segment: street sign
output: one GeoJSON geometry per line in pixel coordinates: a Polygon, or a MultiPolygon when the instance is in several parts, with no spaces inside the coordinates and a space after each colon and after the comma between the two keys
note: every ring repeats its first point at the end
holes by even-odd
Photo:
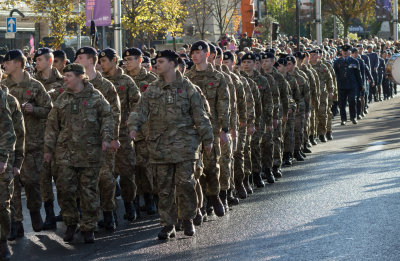
{"type": "Polygon", "coordinates": [[[15,33],[7,33],[9,32],[5,33],[5,39],[14,39],[15,37],[15,33]]]}
{"type": "Polygon", "coordinates": [[[17,23],[16,18],[12,17],[7,17],[7,22],[6,20],[7,28],[7,33],[16,33],[17,29],[17,23]]]}

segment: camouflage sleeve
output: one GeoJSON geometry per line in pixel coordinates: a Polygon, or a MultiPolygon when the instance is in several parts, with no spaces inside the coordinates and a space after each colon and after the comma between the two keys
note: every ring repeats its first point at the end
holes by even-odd
{"type": "Polygon", "coordinates": [[[208,102],[206,97],[199,87],[197,85],[193,85],[199,93],[201,96],[201,98],[203,102],[204,107],[208,116],[212,115],[211,114],[211,110],[208,102]]]}
{"type": "Polygon", "coordinates": [[[129,106],[130,112],[134,111],[135,107],[139,104],[141,96],[140,90],[132,79],[131,78],[128,84],[127,83],[128,90],[129,102],[129,106]]]}
{"type": "Polygon", "coordinates": [[[310,97],[310,106],[312,105],[313,108],[318,108],[316,101],[317,103],[318,101],[316,89],[316,84],[314,76],[311,71],[307,70],[306,73],[309,81],[310,97]]]}
{"type": "Polygon", "coordinates": [[[225,80],[224,77],[221,77],[221,81],[219,86],[218,89],[217,100],[218,98],[217,107],[218,119],[220,126],[221,129],[225,129],[223,128],[229,129],[230,123],[230,98],[229,93],[228,84],[225,80]]]}
{"type": "Polygon", "coordinates": [[[262,114],[262,107],[260,94],[255,82],[251,80],[249,80],[255,104],[255,126],[257,129],[260,125],[261,118],[262,114]]]}
{"type": "Polygon", "coordinates": [[[306,113],[310,112],[310,104],[311,100],[310,95],[310,89],[309,80],[308,82],[306,78],[305,80],[304,78],[305,82],[303,93],[303,96],[305,104],[305,111],[306,113]]]}
{"type": "Polygon", "coordinates": [[[330,72],[329,71],[325,65],[324,71],[323,69],[325,80],[325,81],[328,93],[331,94],[335,93],[334,92],[334,89],[332,76],[330,72]]]}
{"type": "Polygon", "coordinates": [[[293,81],[290,81],[292,93],[293,98],[296,103],[297,107],[302,101],[302,97],[301,95],[299,86],[295,80],[291,80],[293,81]]]}
{"type": "Polygon", "coordinates": [[[230,105],[230,129],[237,129],[237,99],[235,87],[232,81],[228,75],[229,79],[229,87],[230,105]]]}
{"type": "Polygon", "coordinates": [[[141,97],[139,104],[135,107],[134,111],[131,112],[128,119],[127,124],[129,132],[134,131],[132,130],[138,131],[141,127],[147,120],[149,113],[149,106],[148,99],[147,97],[150,92],[151,85],[150,85],[147,90],[141,97]]]}
{"type": "Polygon", "coordinates": [[[113,135],[116,140],[119,136],[119,129],[121,121],[121,105],[119,97],[117,91],[115,87],[111,82],[110,84],[110,88],[107,88],[110,90],[107,95],[107,101],[108,101],[112,111],[114,122],[114,130],[113,135]]]}
{"type": "Polygon", "coordinates": [[[272,126],[274,108],[274,104],[270,85],[269,84],[264,77],[265,82],[265,87],[261,89],[260,93],[260,97],[262,109],[262,114],[264,119],[263,123],[264,121],[265,126],[272,126]]]}
{"type": "Polygon", "coordinates": [[[280,97],[279,90],[277,87],[276,82],[271,75],[269,78],[268,76],[268,80],[270,84],[271,93],[273,100],[273,107],[274,105],[273,114],[273,118],[274,120],[278,120],[280,111],[280,97]]]}
{"type": "Polygon", "coordinates": [[[283,115],[285,118],[288,114],[289,106],[289,96],[290,98],[289,88],[290,88],[286,80],[285,80],[282,78],[284,77],[280,78],[278,84],[280,84],[281,85],[279,89],[280,91],[280,97],[282,105],[283,115]]]}
{"type": "Polygon", "coordinates": [[[238,81],[235,88],[237,101],[237,108],[239,119],[239,123],[241,123],[246,124],[247,118],[247,101],[245,92],[244,87],[242,83],[238,81]]]}
{"type": "Polygon", "coordinates": [[[245,91],[246,96],[246,100],[247,118],[247,124],[250,126],[254,126],[255,124],[255,103],[253,95],[251,91],[250,86],[247,80],[243,80],[244,91],[245,91]]]}
{"type": "Polygon", "coordinates": [[[104,97],[105,96],[101,96],[100,101],[98,105],[98,110],[100,117],[101,126],[100,129],[100,134],[101,132],[103,142],[111,142],[111,140],[118,139],[118,137],[115,137],[114,134],[115,123],[113,117],[113,113],[110,105],[104,97]]]}
{"type": "Polygon", "coordinates": [[[53,107],[48,115],[44,137],[44,153],[51,153],[51,154],[55,151],[57,139],[60,131],[59,114],[58,102],[56,101],[53,107]]]}
{"type": "Polygon", "coordinates": [[[319,108],[319,104],[321,92],[320,89],[320,83],[321,85],[318,73],[314,70],[313,72],[316,86],[316,95],[318,103],[316,108],[319,108]]]}
{"type": "Polygon", "coordinates": [[[200,92],[198,92],[196,88],[189,84],[188,90],[190,102],[191,113],[198,133],[199,133],[200,139],[203,143],[203,144],[207,145],[212,144],[214,139],[212,125],[210,120],[205,109],[204,104],[200,92]]]}
{"type": "Polygon", "coordinates": [[[16,138],[13,125],[10,109],[9,109],[5,95],[4,91],[0,91],[0,162],[7,163],[9,157],[9,153],[13,151],[15,146],[16,138]]]}
{"type": "Polygon", "coordinates": [[[338,100],[338,96],[337,81],[335,70],[334,70],[332,65],[330,63],[329,66],[333,82],[333,89],[334,87],[333,95],[333,97],[334,95],[333,100],[336,101],[338,100]]]}
{"type": "Polygon", "coordinates": [[[50,95],[47,92],[43,86],[40,82],[37,82],[37,86],[38,90],[37,96],[35,98],[33,110],[33,114],[37,117],[42,119],[46,119],[52,107],[52,103],[50,95]]]}
{"type": "Polygon", "coordinates": [[[25,147],[25,128],[23,116],[20,105],[18,101],[14,96],[10,95],[9,94],[9,98],[13,99],[13,101],[15,108],[13,111],[12,115],[12,119],[16,136],[15,152],[14,167],[21,169],[24,157],[25,147]]]}

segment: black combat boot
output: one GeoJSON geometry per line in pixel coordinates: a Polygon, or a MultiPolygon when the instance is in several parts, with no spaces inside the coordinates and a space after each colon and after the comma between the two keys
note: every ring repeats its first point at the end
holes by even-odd
{"type": "Polygon", "coordinates": [[[39,232],[43,230],[43,221],[41,216],[40,211],[30,211],[30,215],[31,219],[32,227],[35,232],[39,232]]]}
{"type": "Polygon", "coordinates": [[[206,205],[204,205],[204,206],[200,208],[201,214],[202,214],[203,222],[204,222],[208,221],[208,217],[206,209],[206,205]]]}
{"type": "Polygon", "coordinates": [[[314,146],[318,144],[314,136],[312,134],[309,138],[312,145],[314,145],[314,146]]]}
{"type": "Polygon", "coordinates": [[[328,131],[326,136],[327,138],[327,140],[333,140],[333,136],[331,131],[328,131]]]}
{"type": "Polygon", "coordinates": [[[174,225],[167,225],[169,226],[164,226],[160,232],[158,234],[158,239],[163,240],[169,239],[170,238],[174,238],[176,235],[176,233],[174,225]]]}
{"type": "Polygon", "coordinates": [[[227,198],[227,191],[225,190],[221,190],[219,194],[220,199],[223,205],[225,212],[228,212],[229,210],[227,198]]]}
{"type": "Polygon", "coordinates": [[[272,172],[276,180],[277,179],[278,179],[282,177],[282,173],[280,167],[278,166],[273,166],[273,168],[272,172]]]}
{"type": "Polygon", "coordinates": [[[236,189],[237,194],[240,199],[246,199],[247,197],[247,193],[245,188],[243,182],[239,183],[236,183],[235,187],[236,189]]]}
{"type": "Polygon", "coordinates": [[[176,225],[175,226],[176,231],[182,231],[183,227],[182,224],[182,220],[180,219],[178,219],[178,221],[176,225]]]}
{"type": "Polygon", "coordinates": [[[243,182],[244,187],[248,195],[249,194],[253,194],[253,190],[250,183],[250,177],[249,175],[245,175],[243,182]]]}
{"type": "Polygon", "coordinates": [[[131,222],[135,220],[136,220],[137,217],[136,210],[133,203],[129,201],[124,201],[124,205],[125,209],[124,219],[125,219],[131,222]]]}
{"type": "Polygon", "coordinates": [[[148,215],[153,215],[157,213],[157,211],[154,200],[153,199],[153,195],[148,193],[143,194],[144,198],[146,211],[148,215]]]}
{"type": "Polygon", "coordinates": [[[25,237],[24,236],[24,229],[22,221],[18,221],[16,222],[17,234],[17,238],[25,237]]]}
{"type": "Polygon", "coordinates": [[[215,214],[219,217],[221,217],[225,215],[225,212],[224,207],[219,197],[219,195],[214,195],[209,197],[209,203],[213,206],[215,214]]]}
{"type": "Polygon", "coordinates": [[[301,155],[299,151],[295,151],[294,154],[294,158],[298,161],[305,161],[304,157],[301,155]]]}
{"type": "Polygon", "coordinates": [[[56,229],[57,227],[55,216],[54,209],[53,201],[48,201],[44,203],[44,204],[46,215],[45,221],[43,225],[43,230],[47,230],[56,229]]]}
{"type": "Polygon", "coordinates": [[[195,228],[193,224],[193,222],[190,218],[190,220],[183,220],[183,223],[184,235],[189,236],[193,236],[195,233],[195,228]]]}
{"type": "Polygon", "coordinates": [[[7,240],[1,240],[0,243],[0,260],[5,261],[9,261],[11,259],[11,255],[7,242],[7,240]]]}
{"type": "Polygon", "coordinates": [[[284,152],[283,155],[283,165],[287,166],[291,166],[292,164],[291,153],[289,152],[284,152]]]}
{"type": "Polygon", "coordinates": [[[327,142],[326,136],[324,135],[319,135],[319,140],[324,143],[327,142]]]}
{"type": "Polygon", "coordinates": [[[55,217],[56,222],[62,222],[63,220],[61,212],[56,216],[55,217]]]}
{"type": "Polygon", "coordinates": [[[116,228],[114,220],[113,213],[112,211],[103,211],[104,224],[104,228],[109,231],[115,231],[116,228]]]}
{"type": "Polygon", "coordinates": [[[16,240],[17,236],[17,227],[16,223],[12,217],[11,216],[11,220],[10,233],[7,239],[8,241],[12,241],[16,240]]]}
{"type": "Polygon", "coordinates": [[[307,158],[307,156],[301,149],[299,152],[301,156],[305,159],[307,158]]]}
{"type": "Polygon", "coordinates": [[[233,194],[233,190],[231,189],[230,188],[227,192],[227,198],[228,204],[231,208],[231,206],[235,206],[239,204],[239,198],[235,197],[233,194]]]}
{"type": "Polygon", "coordinates": [[[254,185],[258,188],[264,188],[265,186],[265,184],[261,177],[261,174],[259,173],[255,173],[254,171],[253,176],[254,185]]]}
{"type": "Polygon", "coordinates": [[[307,142],[304,142],[303,154],[304,153],[312,153],[312,152],[307,145],[307,142]]]}
{"type": "Polygon", "coordinates": [[[213,206],[211,202],[211,200],[209,196],[206,197],[207,200],[205,206],[206,206],[206,210],[207,216],[211,216],[214,215],[214,210],[213,206]]]}
{"type": "Polygon", "coordinates": [[[63,241],[66,242],[72,242],[74,237],[75,232],[76,234],[77,225],[72,225],[74,226],[67,226],[67,229],[64,236],[63,241]]]}
{"type": "Polygon", "coordinates": [[[85,231],[83,232],[84,238],[84,242],[87,243],[94,243],[95,239],[94,232],[93,230],[89,231],[85,231]]]}
{"type": "Polygon", "coordinates": [[[266,168],[264,172],[267,183],[271,184],[275,183],[275,179],[273,174],[270,168],[266,168]]]}
{"type": "Polygon", "coordinates": [[[203,221],[203,216],[200,209],[197,209],[196,216],[193,220],[194,225],[197,226],[201,226],[203,221]]]}

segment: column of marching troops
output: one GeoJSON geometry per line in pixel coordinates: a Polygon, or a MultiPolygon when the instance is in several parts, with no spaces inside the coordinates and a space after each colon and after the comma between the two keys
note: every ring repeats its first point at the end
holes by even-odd
{"type": "Polygon", "coordinates": [[[121,195],[125,209],[124,219],[131,222],[140,217],[143,210],[150,216],[159,212],[162,228],[157,238],[164,239],[175,237],[177,231],[183,230],[185,235],[194,236],[196,227],[213,214],[221,217],[234,206],[254,193],[253,188],[264,188],[264,180],[271,184],[282,177],[282,165],[291,166],[295,161],[304,161],[312,146],[332,139],[332,121],[338,99],[341,112],[342,125],[346,124],[346,107],[349,103],[351,120],[354,124],[366,114],[369,102],[380,99],[379,81],[383,81],[384,99],[389,98],[396,89],[382,72],[382,59],[368,47],[370,54],[364,54],[362,44],[355,48],[345,45],[340,49],[315,46],[302,47],[300,52],[287,53],[271,48],[261,52],[230,52],[203,41],[198,41],[189,46],[188,52],[179,54],[170,50],[160,51],[151,59],[137,47],[124,50],[121,62],[113,49],[98,51],[90,47],[83,47],[76,52],[74,63],[68,65],[64,51],[39,48],[35,54],[35,73],[31,76],[25,69],[26,59],[20,50],[11,50],[6,54],[3,65],[6,76],[2,77],[0,97],[1,116],[0,151],[0,223],[1,227],[0,248],[1,257],[6,260],[10,258],[7,242],[24,236],[21,196],[21,187],[25,189],[26,201],[34,231],[56,229],[56,223],[62,220],[67,227],[64,242],[71,242],[79,229],[86,243],[94,242],[94,232],[98,226],[114,232],[118,220],[116,214],[116,196],[121,195]],[[57,189],[57,199],[61,209],[60,216],[54,213],[53,179],[57,189]],[[43,201],[47,218],[43,221],[40,212],[43,201]],[[146,205],[141,206],[140,195],[146,205]]]}

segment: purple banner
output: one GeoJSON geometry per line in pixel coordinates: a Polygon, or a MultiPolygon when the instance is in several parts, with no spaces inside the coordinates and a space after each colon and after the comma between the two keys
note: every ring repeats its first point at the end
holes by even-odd
{"type": "Polygon", "coordinates": [[[90,26],[92,24],[91,23],[92,18],[95,22],[96,26],[107,26],[111,25],[111,11],[110,0],[85,0],[86,4],[86,26],[90,26]]]}
{"type": "Polygon", "coordinates": [[[376,17],[378,21],[390,21],[392,17],[392,11],[391,4],[391,0],[376,0],[376,17]]]}

